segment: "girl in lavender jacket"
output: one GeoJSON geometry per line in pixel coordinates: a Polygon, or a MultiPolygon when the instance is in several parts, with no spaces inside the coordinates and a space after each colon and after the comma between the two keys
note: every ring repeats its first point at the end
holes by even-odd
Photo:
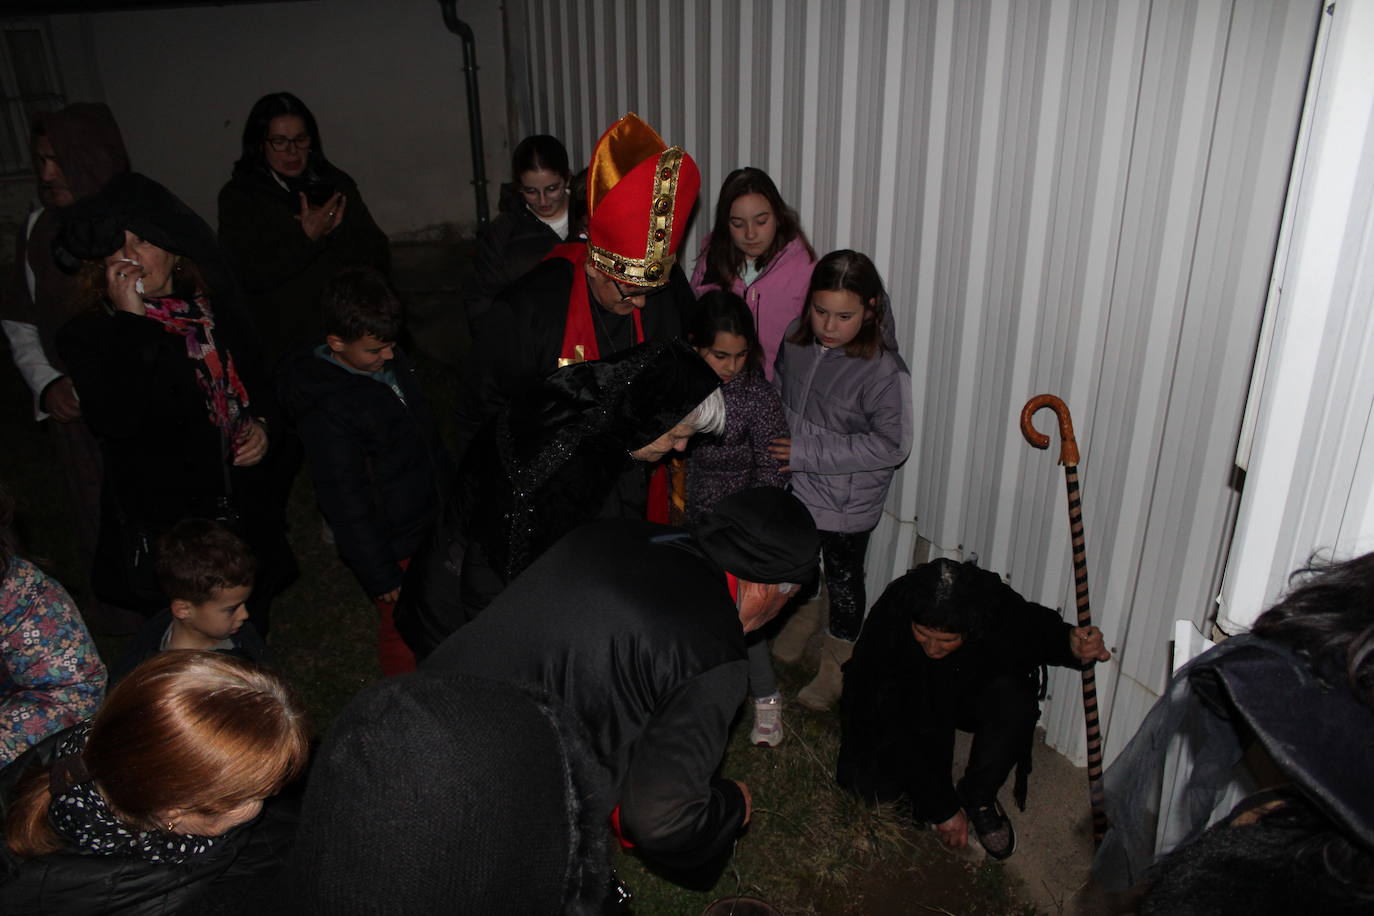
{"type": "Polygon", "coordinates": [[[759,168],[745,167],[729,173],[719,192],[712,229],[703,245],[691,281],[694,292],[699,296],[713,288],[731,291],[745,299],[762,349],[764,377],[772,380],[776,355],[787,326],[802,310],[815,255],[800,228],[796,213],[784,202],[771,178],[759,168]]]}
{"type": "Polygon", "coordinates": [[[878,271],[867,256],[849,249],[832,252],[817,262],[809,284],[806,309],[787,331],[775,368],[774,384],[780,391],[792,437],[775,439],[770,452],[792,472],[793,493],[807,506],[821,532],[822,564],[830,599],[830,624],[818,675],[797,697],[804,705],[826,710],[838,699],[841,686],[840,667],[848,658],[865,616],[864,559],[869,538],[878,521],[896,467],[905,460],[912,442],[912,413],[909,371],[883,331],[888,300],[878,271]]]}
{"type": "MultiPolygon", "coordinates": [[[[695,323],[688,329],[688,339],[719,377],[727,413],[723,434],[694,443],[687,460],[686,521],[695,522],[722,498],[741,489],[763,486],[786,487],[788,475],[769,451],[772,440],[789,435],[778,393],[765,380],[759,365],[761,349],[747,305],[737,294],[713,289],[698,301],[695,323]]],[[[782,698],[778,691],[766,640],[757,632],[749,642],[749,691],[754,703],[755,719],[750,742],[774,748],[782,741],[782,698]]]]}

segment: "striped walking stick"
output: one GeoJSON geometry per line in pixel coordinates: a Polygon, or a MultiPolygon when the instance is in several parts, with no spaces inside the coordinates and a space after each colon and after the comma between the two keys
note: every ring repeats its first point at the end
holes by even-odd
{"type": "MultiPolygon", "coordinates": [[[[1065,467],[1068,510],[1072,544],[1078,627],[1087,627],[1091,625],[1084,531],[1077,468],[1079,457],[1069,410],[1060,397],[1043,393],[1030,399],[1023,407],[1020,418],[1021,432],[1032,447],[1046,450],[1051,438],[1038,432],[1033,423],[1033,415],[1042,408],[1050,408],[1057,414],[1061,440],[1059,463],[1065,467]]],[[[1094,664],[1090,664],[1081,671],[1087,747],[1087,758],[1094,845],[1100,845],[1108,825],[1103,803],[1104,799],[1102,776],[1103,760],[1094,664]]]]}

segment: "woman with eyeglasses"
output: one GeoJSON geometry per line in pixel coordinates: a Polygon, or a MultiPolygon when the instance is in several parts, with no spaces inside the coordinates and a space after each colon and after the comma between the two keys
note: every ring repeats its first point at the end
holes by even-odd
{"type": "Polygon", "coordinates": [[[353,179],[326,159],[314,116],[300,99],[286,91],[262,96],[250,110],[242,135],[242,153],[219,197],[219,239],[232,255],[259,330],[274,362],[295,345],[317,341],[319,298],[326,282],[344,266],[364,264],[386,272],[389,267],[388,239],[372,218],[353,179]]]}
{"type": "Polygon", "coordinates": [[[465,301],[469,318],[472,322],[485,312],[500,291],[538,264],[556,244],[580,238],[585,230],[585,191],[582,177],[571,174],[567,150],[556,137],[541,134],[527,137],[518,144],[512,155],[512,180],[501,187],[498,215],[479,234],[476,261],[476,283],[465,301]]]}

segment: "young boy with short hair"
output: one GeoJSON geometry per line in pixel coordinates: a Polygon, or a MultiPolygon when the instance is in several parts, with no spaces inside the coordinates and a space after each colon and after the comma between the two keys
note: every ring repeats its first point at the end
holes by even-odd
{"type": "Polygon", "coordinates": [[[157,540],[155,566],[164,595],[170,607],[149,619],[135,636],[112,671],[111,686],[140,663],[162,651],[185,649],[215,650],[233,654],[261,664],[272,665],[270,652],[248,619],[246,603],[253,589],[257,563],[249,545],[220,523],[209,519],[183,519],[157,540]]]}
{"type": "Polygon", "coordinates": [[[285,361],[278,380],[281,400],[297,424],[316,489],[317,500],[341,557],[380,611],[378,651],[384,676],[414,670],[414,657],[395,630],[393,616],[406,564],[428,535],[453,472],[411,362],[396,342],[402,327],[402,306],[379,272],[364,266],[341,270],[326,287],[321,298],[324,342],[298,351],[285,361]]]}

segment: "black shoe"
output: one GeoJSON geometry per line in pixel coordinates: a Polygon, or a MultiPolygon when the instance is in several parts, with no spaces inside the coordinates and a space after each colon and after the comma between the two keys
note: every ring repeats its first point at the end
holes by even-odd
{"type": "Polygon", "coordinates": [[[972,826],[987,854],[996,859],[1003,860],[1007,858],[1014,852],[1016,845],[1016,834],[1013,826],[999,802],[995,798],[990,805],[965,809],[972,826]]]}

